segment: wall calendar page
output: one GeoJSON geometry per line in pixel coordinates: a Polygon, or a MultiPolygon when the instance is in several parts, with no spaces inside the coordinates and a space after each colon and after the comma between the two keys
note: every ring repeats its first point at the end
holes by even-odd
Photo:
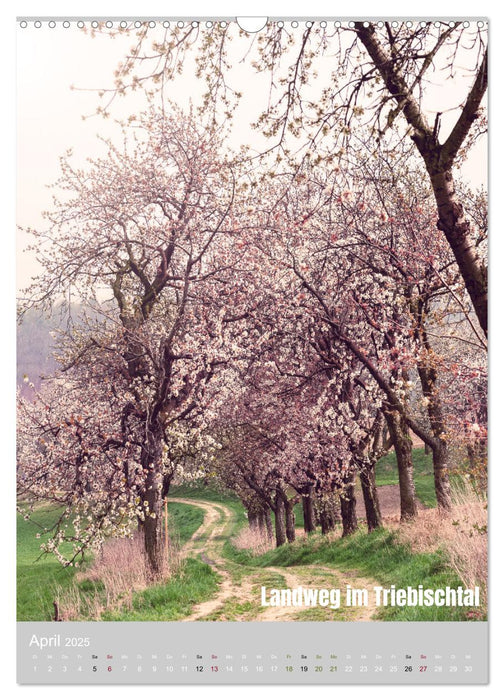
{"type": "Polygon", "coordinates": [[[474,17],[139,17],[18,17],[17,22],[17,680],[20,685],[123,684],[488,684],[487,489],[487,84],[488,20],[474,17]]]}

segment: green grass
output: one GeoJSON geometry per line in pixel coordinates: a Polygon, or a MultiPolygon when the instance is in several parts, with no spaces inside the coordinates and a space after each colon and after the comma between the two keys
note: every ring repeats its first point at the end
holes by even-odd
{"type": "MultiPolygon", "coordinates": [[[[85,580],[76,583],[75,576],[79,570],[72,567],[63,567],[52,554],[41,554],[40,545],[47,540],[48,536],[43,534],[45,529],[50,527],[54,523],[61,511],[48,506],[37,509],[33,515],[34,522],[25,520],[21,515],[17,514],[17,621],[52,620],[54,613],[53,603],[57,593],[62,594],[75,585],[84,593],[92,593],[91,589],[100,590],[100,582],[85,580]],[[41,533],[40,539],[36,538],[37,533],[41,533]]],[[[176,503],[169,504],[170,532],[182,546],[203,523],[204,512],[195,506],[176,503]]],[[[89,553],[84,561],[79,564],[83,571],[93,558],[89,553]]],[[[69,554],[71,550],[70,545],[61,547],[64,554],[69,554]]]]}
{"type": "Polygon", "coordinates": [[[264,586],[268,588],[283,588],[287,585],[285,579],[282,575],[275,572],[265,571],[258,569],[247,569],[248,574],[254,573],[253,582],[250,599],[241,600],[235,596],[228,597],[220,607],[210,613],[205,617],[200,619],[207,621],[218,621],[255,620],[263,609],[260,603],[260,587],[264,586]]]}
{"type": "Polygon", "coordinates": [[[173,486],[170,490],[168,498],[181,498],[207,500],[227,507],[233,511],[238,525],[246,524],[247,521],[245,508],[239,498],[229,490],[221,490],[216,488],[211,484],[206,484],[201,480],[197,480],[187,484],[173,486]]]}
{"type": "MultiPolygon", "coordinates": [[[[416,448],[412,450],[413,470],[413,474],[417,496],[421,503],[428,507],[437,507],[434,483],[432,454],[425,454],[424,448],[416,448]]],[[[376,480],[377,486],[390,485],[398,484],[398,478],[397,463],[395,453],[392,451],[380,459],[376,466],[376,480]]]]}
{"type": "MultiPolygon", "coordinates": [[[[205,484],[203,480],[199,480],[186,484],[171,487],[168,498],[173,498],[196,499],[209,501],[226,507],[231,511],[232,516],[225,530],[222,535],[223,539],[227,540],[233,537],[244,527],[248,525],[245,507],[237,496],[231,491],[214,488],[212,484],[205,484]]],[[[174,506],[179,504],[169,503],[169,508],[172,510],[174,506]]],[[[203,510],[198,508],[199,512],[203,515],[203,510]]],[[[177,521],[177,528],[181,524],[177,521]]]]}
{"type": "Polygon", "coordinates": [[[169,533],[176,537],[181,545],[185,544],[192,536],[197,529],[203,524],[204,518],[204,511],[199,507],[184,504],[172,502],[168,504],[168,511],[169,533]]]}
{"type": "MultiPolygon", "coordinates": [[[[230,492],[223,492],[201,482],[194,485],[182,485],[171,489],[170,497],[191,498],[211,501],[229,508],[234,515],[223,534],[224,546],[223,553],[229,560],[229,571],[234,581],[240,581],[243,576],[253,576],[257,586],[268,573],[262,569],[270,566],[283,567],[309,565],[331,566],[346,575],[368,577],[385,586],[395,585],[398,589],[422,584],[425,588],[442,588],[447,585],[456,587],[461,583],[448,565],[442,552],[413,554],[409,546],[399,541],[397,533],[382,529],[369,534],[363,530],[348,538],[329,540],[318,533],[255,557],[250,551],[235,549],[230,540],[247,521],[243,504],[230,492]]],[[[18,620],[51,620],[55,587],[65,589],[75,584],[75,569],[62,567],[52,555],[39,558],[41,540],[34,537],[54,521],[56,511],[41,507],[35,514],[36,525],[18,518],[18,620]]],[[[218,588],[219,575],[204,562],[189,558],[180,572],[166,583],[154,586],[134,595],[132,608],[108,613],[103,620],[177,620],[189,615],[194,604],[210,599],[218,588]]],[[[464,608],[418,608],[382,608],[379,614],[383,620],[462,620],[471,618],[471,611],[464,608]]],[[[196,506],[171,502],[168,507],[172,533],[183,545],[203,523],[204,512],[196,506]]],[[[435,505],[431,457],[420,450],[414,450],[415,478],[420,498],[428,505],[435,505]]],[[[254,619],[255,603],[229,599],[225,609],[217,611],[211,619],[221,619],[223,614],[229,619],[254,619]]],[[[377,470],[378,485],[398,483],[394,455],[388,455],[380,461],[377,470]]],[[[100,585],[82,580],[77,586],[84,592],[91,586],[100,585]]]]}
{"type": "MultiPolygon", "coordinates": [[[[330,566],[344,573],[371,578],[386,587],[394,585],[398,588],[416,587],[421,584],[426,588],[456,587],[462,583],[450,567],[442,551],[431,553],[413,553],[407,543],[400,542],[397,533],[383,528],[368,534],[364,527],[352,537],[329,540],[318,533],[255,557],[250,551],[237,549],[228,538],[224,545],[223,554],[243,574],[252,575],[262,568],[271,566],[284,567],[316,564],[330,566]]],[[[407,621],[446,620],[453,621],[471,619],[473,611],[467,608],[388,607],[380,609],[379,618],[385,620],[407,621]]],[[[436,506],[432,469],[432,455],[426,455],[422,449],[414,449],[413,454],[414,472],[419,498],[427,505],[436,506]]],[[[233,531],[246,524],[243,506],[232,494],[220,493],[200,484],[194,487],[183,487],[180,497],[199,498],[222,503],[235,510],[238,515],[233,531]]],[[[397,483],[397,469],[394,455],[390,454],[381,460],[377,468],[377,483],[381,485],[397,483]]],[[[237,614],[246,612],[233,605],[237,614]]],[[[302,518],[296,518],[298,523],[302,523],[302,518]]]]}
{"type": "Polygon", "coordinates": [[[133,596],[132,608],[102,615],[102,620],[113,621],[164,621],[181,619],[189,615],[194,605],[212,597],[218,588],[218,575],[210,566],[198,560],[190,558],[185,561],[180,573],[170,579],[165,583],[151,587],[133,596]]]}
{"type": "MultiPolygon", "coordinates": [[[[173,498],[196,499],[209,501],[226,507],[232,512],[232,517],[224,534],[226,538],[234,536],[240,529],[248,524],[245,507],[237,496],[231,490],[223,490],[215,488],[212,484],[205,484],[203,480],[197,480],[191,483],[171,487],[168,499],[173,498]]],[[[169,508],[173,508],[176,504],[169,504],[169,508]]],[[[198,509],[202,515],[203,513],[202,509],[198,509]]],[[[179,522],[176,527],[180,527],[179,522]]]]}
{"type": "MultiPolygon", "coordinates": [[[[39,546],[49,538],[44,534],[44,530],[52,526],[61,511],[49,506],[37,509],[33,516],[35,522],[25,520],[21,515],[17,514],[17,617],[18,621],[41,620],[49,620],[53,618],[54,612],[53,606],[54,594],[57,589],[65,590],[73,583],[76,571],[74,567],[63,567],[52,554],[42,554],[39,546]],[[37,532],[41,534],[40,540],[36,538],[37,532]]],[[[69,554],[71,550],[69,546],[61,548],[64,554],[69,554]]]]}
{"type": "MultiPolygon", "coordinates": [[[[446,586],[456,587],[461,584],[454,572],[448,568],[446,559],[440,551],[433,553],[413,553],[408,545],[399,541],[396,533],[384,529],[380,529],[369,534],[363,530],[350,537],[332,540],[316,535],[307,540],[300,540],[292,544],[288,544],[255,557],[250,551],[236,549],[229,542],[225,547],[225,555],[235,561],[248,566],[264,567],[275,566],[284,567],[314,564],[333,566],[344,573],[372,578],[385,587],[393,584],[398,588],[415,587],[421,584],[426,588],[442,588],[446,586]]],[[[412,607],[398,608],[388,607],[380,609],[379,618],[385,620],[407,620],[411,621],[430,620],[462,620],[467,619],[468,608],[434,608],[412,607]]]]}

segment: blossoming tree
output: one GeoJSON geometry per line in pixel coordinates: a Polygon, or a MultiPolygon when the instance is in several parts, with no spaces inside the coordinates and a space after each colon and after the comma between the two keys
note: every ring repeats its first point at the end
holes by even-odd
{"type": "Polygon", "coordinates": [[[162,504],[176,468],[210,440],[200,419],[205,391],[221,362],[212,297],[212,279],[231,262],[230,246],[220,242],[233,234],[234,175],[221,146],[221,135],[177,111],[168,116],[152,111],[126,126],[123,148],[107,143],[106,157],[91,162],[88,168],[73,168],[69,158],[62,159],[62,176],[57,185],[64,195],[47,215],[48,229],[31,232],[43,271],[25,293],[24,306],[48,306],[70,298],[84,305],[86,316],[74,322],[59,343],[60,368],[57,377],[35,405],[20,401],[21,446],[19,471],[25,495],[37,498],[53,497],[65,507],[52,542],[56,546],[66,537],[63,521],[77,513],[76,552],[112,530],[123,532],[129,517],[140,518],[148,561],[153,574],[161,572],[163,553],[162,504]],[[82,530],[82,512],[87,512],[88,525],[82,530]]]}

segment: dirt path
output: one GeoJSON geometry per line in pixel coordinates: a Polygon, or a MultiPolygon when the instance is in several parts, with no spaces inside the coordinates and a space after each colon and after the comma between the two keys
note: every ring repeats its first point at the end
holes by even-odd
{"type": "Polygon", "coordinates": [[[284,567],[257,567],[242,566],[225,558],[222,551],[224,543],[231,535],[233,513],[224,505],[208,501],[192,499],[173,498],[168,501],[195,506],[204,510],[204,522],[182,549],[183,557],[198,558],[213,567],[220,579],[218,592],[215,597],[195,606],[190,616],[186,617],[184,621],[207,620],[244,620],[265,621],[288,620],[349,620],[362,621],[371,620],[377,609],[372,605],[354,608],[344,606],[335,610],[326,608],[261,607],[261,587],[295,589],[301,586],[305,588],[339,588],[343,593],[347,586],[366,589],[370,592],[377,582],[326,566],[312,565],[284,567]]]}
{"type": "Polygon", "coordinates": [[[204,510],[204,522],[192,536],[182,549],[183,558],[191,557],[200,559],[214,568],[221,578],[217,597],[196,606],[190,616],[184,619],[188,621],[197,620],[206,617],[222,606],[225,601],[235,593],[233,584],[225,562],[221,555],[223,533],[229,526],[232,515],[231,511],[225,506],[211,502],[188,499],[175,499],[170,499],[170,501],[196,506],[204,510]]]}

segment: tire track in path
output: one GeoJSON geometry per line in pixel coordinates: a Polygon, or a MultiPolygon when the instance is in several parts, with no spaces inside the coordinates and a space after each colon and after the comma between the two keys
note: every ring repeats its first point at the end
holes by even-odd
{"type": "MultiPolygon", "coordinates": [[[[300,612],[295,608],[285,607],[264,607],[258,606],[260,586],[266,576],[286,582],[280,587],[295,589],[301,586],[306,587],[326,588],[337,587],[343,590],[347,585],[371,591],[373,587],[380,584],[375,581],[338,570],[327,566],[311,565],[284,567],[262,567],[255,573],[249,573],[251,567],[244,567],[237,578],[236,570],[240,566],[226,560],[222,553],[224,541],[230,536],[233,517],[232,511],[225,505],[209,501],[185,498],[168,498],[169,502],[176,502],[198,507],[204,511],[204,520],[202,524],[183,547],[181,553],[183,558],[191,557],[201,559],[215,570],[220,579],[218,592],[214,598],[195,605],[191,614],[183,621],[194,621],[216,616],[220,619],[236,619],[260,621],[294,620],[300,612]],[[250,617],[245,613],[226,618],[225,607],[231,601],[250,607],[250,617]],[[234,580],[230,568],[234,569],[235,576],[239,581],[234,580]]],[[[345,619],[356,621],[370,621],[376,612],[376,606],[368,605],[360,608],[345,608],[345,619]]],[[[310,619],[305,614],[302,619],[310,619]]]]}

